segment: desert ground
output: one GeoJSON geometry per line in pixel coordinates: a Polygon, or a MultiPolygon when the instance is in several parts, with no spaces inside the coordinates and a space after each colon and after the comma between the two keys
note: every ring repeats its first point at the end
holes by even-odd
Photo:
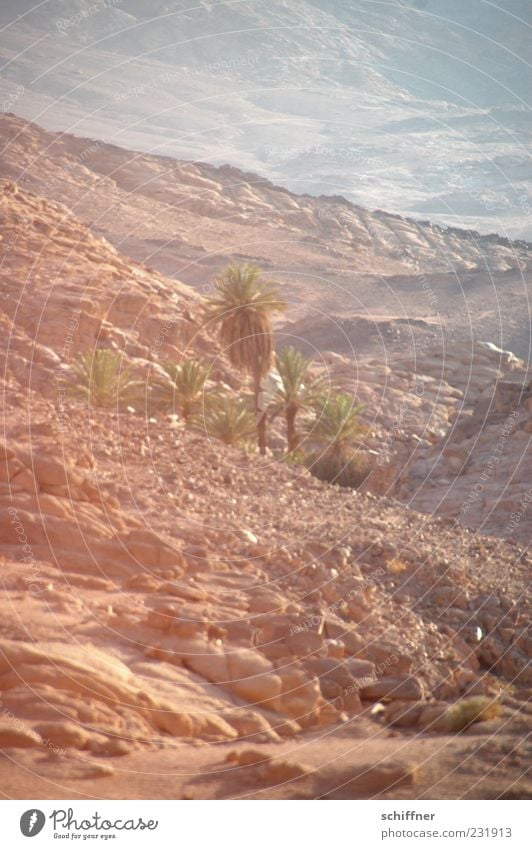
{"type": "Polygon", "coordinates": [[[369,211],[338,198],[296,195],[246,171],[149,155],[62,133],[52,133],[13,115],[2,115],[0,290],[3,434],[0,444],[0,792],[4,798],[339,799],[522,799],[531,797],[530,543],[532,516],[529,465],[532,412],[528,365],[530,245],[369,211]],[[202,311],[216,275],[231,261],[255,263],[279,285],[288,308],[274,323],[277,345],[292,344],[312,359],[312,375],[332,380],[361,404],[365,435],[359,454],[371,471],[357,489],[318,479],[304,464],[289,461],[282,419],[271,422],[267,456],[187,427],[182,417],[151,402],[162,364],[193,356],[208,365],[210,381],[236,394],[249,390],[202,311]],[[75,393],[74,362],[98,349],[112,350],[142,388],[134,402],[100,406],[75,393]]]}

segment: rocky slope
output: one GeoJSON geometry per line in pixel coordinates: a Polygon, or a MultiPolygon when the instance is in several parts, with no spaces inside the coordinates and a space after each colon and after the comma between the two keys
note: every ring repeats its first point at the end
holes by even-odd
{"type": "Polygon", "coordinates": [[[3,441],[0,450],[1,637],[0,642],[0,772],[7,794],[18,798],[80,796],[315,797],[473,797],[531,793],[525,777],[530,686],[526,552],[512,543],[479,536],[450,522],[411,511],[396,500],[324,485],[304,471],[271,459],[261,460],[189,432],[172,416],[145,414],[142,409],[99,410],[62,393],[64,369],[75,352],[114,345],[147,385],[160,359],[193,351],[218,367],[220,379],[235,379],[198,321],[198,296],[184,285],[130,261],[81,223],[73,211],[9,182],[2,183],[3,441]],[[448,709],[461,697],[482,694],[501,702],[501,714],[459,736],[450,732],[448,709]],[[165,774],[164,788],[149,773],[165,774]],[[459,787],[453,773],[461,765],[459,787]]]}
{"type": "MultiPolygon", "coordinates": [[[[368,357],[356,359],[327,351],[316,357],[315,374],[328,374],[364,405],[363,417],[369,428],[365,454],[372,468],[364,486],[370,491],[395,497],[417,510],[450,518],[469,528],[520,542],[528,547],[532,536],[532,516],[527,512],[531,499],[528,469],[531,445],[530,371],[524,361],[490,343],[481,342],[468,346],[424,345],[422,338],[414,358],[408,353],[396,353],[388,362],[368,357]]],[[[299,326],[302,331],[306,324],[303,320],[299,326]]]]}

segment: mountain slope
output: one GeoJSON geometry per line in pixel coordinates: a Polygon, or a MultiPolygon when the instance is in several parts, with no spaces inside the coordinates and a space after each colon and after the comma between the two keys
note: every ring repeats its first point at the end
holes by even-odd
{"type": "MultiPolygon", "coordinates": [[[[0,137],[3,147],[0,175],[55,201],[66,202],[79,218],[121,251],[167,275],[186,281],[205,293],[214,276],[231,258],[253,260],[279,281],[291,307],[291,318],[305,314],[321,315],[326,324],[331,314],[364,316],[371,324],[374,314],[431,320],[435,340],[443,334],[468,339],[472,333],[527,356],[530,329],[523,320],[529,282],[530,247],[525,243],[442,227],[356,207],[340,197],[296,196],[258,176],[234,169],[153,156],[65,134],[52,134],[11,115],[0,116],[0,137]]],[[[370,343],[380,351],[383,343],[376,327],[370,343]]]]}
{"type": "Polygon", "coordinates": [[[68,209],[4,182],[0,212],[6,247],[1,282],[3,437],[0,447],[0,687],[2,698],[0,778],[12,797],[118,797],[283,798],[428,796],[457,797],[455,770],[461,764],[459,794],[466,798],[529,791],[524,776],[530,719],[523,706],[531,676],[526,664],[528,605],[525,589],[526,553],[511,543],[478,538],[463,528],[410,511],[397,502],[320,483],[306,471],[225,446],[184,429],[175,416],[147,415],[133,407],[104,410],[62,394],[56,378],[76,350],[93,350],[98,343],[114,344],[146,380],[162,351],[175,358],[188,347],[218,363],[218,346],[193,322],[198,298],[185,287],[132,263],[86,229],[68,209]],[[472,738],[450,733],[446,712],[460,696],[482,693],[501,702],[500,713],[475,736],[476,757],[463,766],[472,738]],[[486,775],[486,761],[517,745],[524,756],[486,775]]]}

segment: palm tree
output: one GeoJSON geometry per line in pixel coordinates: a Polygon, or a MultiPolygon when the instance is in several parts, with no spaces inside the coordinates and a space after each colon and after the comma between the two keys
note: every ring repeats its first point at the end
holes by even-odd
{"type": "Polygon", "coordinates": [[[316,419],[307,427],[307,442],[337,458],[341,459],[349,455],[354,444],[361,444],[362,437],[366,435],[368,429],[360,421],[359,416],[365,405],[355,405],[352,397],[345,394],[338,394],[328,398],[321,397],[315,404],[316,419]]]}
{"type": "Polygon", "coordinates": [[[315,448],[315,453],[310,455],[310,465],[313,472],[317,477],[349,486],[358,486],[370,472],[365,456],[355,457],[355,447],[363,445],[363,438],[367,435],[368,429],[360,420],[359,415],[364,405],[355,405],[352,396],[339,394],[329,398],[323,398],[315,404],[316,419],[307,426],[306,443],[315,448]]]}
{"type": "Polygon", "coordinates": [[[179,414],[186,423],[199,410],[209,370],[198,361],[192,358],[187,358],[178,364],[164,364],[163,368],[169,379],[169,381],[157,380],[155,386],[155,398],[164,405],[171,405],[179,414]]]}
{"type": "Polygon", "coordinates": [[[194,416],[192,420],[193,427],[229,445],[235,445],[248,442],[256,430],[255,418],[245,399],[238,398],[226,393],[215,398],[204,408],[203,414],[194,416]]]}
{"type": "Polygon", "coordinates": [[[292,346],[286,346],[276,356],[276,364],[281,380],[281,384],[274,398],[272,413],[274,417],[281,413],[285,416],[288,448],[289,453],[295,451],[300,443],[296,428],[296,417],[301,412],[313,408],[323,395],[327,387],[325,377],[311,378],[309,374],[311,360],[306,358],[296,349],[292,346]]]}
{"type": "Polygon", "coordinates": [[[123,365],[123,355],[118,351],[111,349],[98,349],[84,354],[79,354],[72,364],[72,376],[71,393],[77,396],[86,398],[90,405],[107,408],[137,401],[141,397],[144,384],[135,375],[131,368],[123,365]]]}
{"type": "Polygon", "coordinates": [[[215,280],[216,294],[208,300],[205,308],[206,320],[220,325],[220,338],[231,364],[236,368],[251,375],[253,382],[254,402],[260,454],[264,454],[266,449],[266,412],[263,408],[261,396],[261,381],[271,368],[273,356],[273,333],[271,323],[272,313],[284,310],[285,306],[280,297],[278,286],[271,281],[262,279],[260,269],[252,264],[237,265],[233,263],[215,280]]]}

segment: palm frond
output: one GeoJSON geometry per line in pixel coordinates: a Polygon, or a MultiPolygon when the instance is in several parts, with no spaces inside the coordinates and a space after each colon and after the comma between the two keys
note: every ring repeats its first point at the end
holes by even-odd
{"type": "Polygon", "coordinates": [[[194,416],[192,420],[192,425],[195,429],[204,433],[208,436],[218,439],[228,445],[246,444],[255,434],[256,430],[255,417],[246,400],[241,398],[236,398],[228,393],[212,399],[211,403],[206,406],[202,414],[194,416]]]}
{"type": "Polygon", "coordinates": [[[281,382],[278,390],[273,399],[270,411],[273,418],[280,414],[284,415],[286,423],[288,450],[292,452],[296,450],[300,442],[297,430],[297,417],[313,408],[323,398],[327,398],[331,391],[332,386],[326,377],[312,377],[310,371],[312,360],[305,358],[294,346],[287,346],[276,355],[276,363],[281,382]]]}
{"type": "Polygon", "coordinates": [[[332,397],[324,397],[317,399],[314,405],[315,419],[306,425],[306,442],[324,451],[342,456],[357,444],[361,444],[367,433],[367,426],[360,421],[360,415],[365,405],[356,404],[351,396],[343,394],[339,394],[332,397]]]}
{"type": "Polygon", "coordinates": [[[198,361],[192,358],[187,358],[178,364],[164,363],[163,368],[169,380],[156,379],[154,386],[154,395],[156,402],[162,406],[169,407],[176,411],[186,420],[200,408],[209,372],[208,368],[198,361]]]}
{"type": "Polygon", "coordinates": [[[71,371],[70,393],[76,397],[84,397],[92,406],[109,408],[115,406],[138,402],[142,397],[145,385],[137,377],[132,369],[124,364],[123,354],[112,349],[97,349],[80,355],[72,362],[71,371]]]}
{"type": "Polygon", "coordinates": [[[313,360],[305,358],[294,346],[286,346],[276,356],[276,366],[281,378],[281,384],[272,403],[282,408],[290,405],[299,409],[310,409],[323,398],[327,398],[336,386],[325,376],[311,377],[310,370],[313,360]]]}
{"type": "Polygon", "coordinates": [[[260,268],[251,264],[238,265],[232,262],[215,281],[216,294],[206,301],[204,312],[205,323],[217,323],[220,327],[220,340],[231,363],[239,370],[259,376],[265,375],[271,367],[273,354],[273,338],[270,317],[274,312],[283,311],[286,307],[280,296],[278,285],[272,281],[262,279],[260,268]]]}

